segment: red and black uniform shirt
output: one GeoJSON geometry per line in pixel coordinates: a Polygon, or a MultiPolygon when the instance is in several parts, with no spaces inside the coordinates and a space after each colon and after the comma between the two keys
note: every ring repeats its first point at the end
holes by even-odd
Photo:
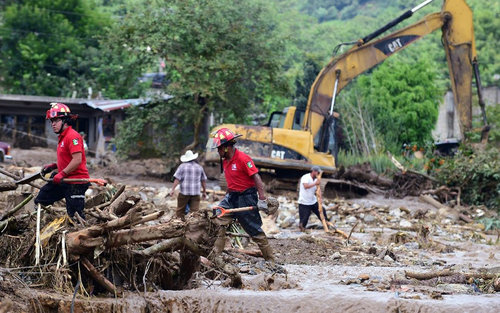
{"type": "Polygon", "coordinates": [[[57,149],[57,161],[58,171],[60,172],[65,169],[72,159],[72,154],[80,152],[82,153],[82,161],[76,170],[68,174],[67,178],[77,179],[84,178],[89,178],[89,174],[86,165],[86,158],[84,149],[83,140],[79,133],[74,130],[69,126],[59,135],[59,139],[57,149]]]}
{"type": "Polygon", "coordinates": [[[259,172],[255,165],[252,159],[246,154],[236,149],[233,156],[230,160],[223,160],[223,164],[224,172],[227,183],[228,189],[232,191],[236,191],[241,192],[247,189],[255,186],[254,178],[250,177],[259,172]]]}

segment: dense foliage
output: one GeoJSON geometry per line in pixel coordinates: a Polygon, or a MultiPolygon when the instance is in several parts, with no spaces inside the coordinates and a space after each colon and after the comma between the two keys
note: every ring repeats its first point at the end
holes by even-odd
{"type": "Polygon", "coordinates": [[[100,90],[110,97],[137,96],[140,92],[139,86],[134,86],[142,69],[128,67],[127,59],[113,53],[105,45],[101,45],[99,39],[107,35],[106,30],[111,23],[109,16],[94,8],[95,3],[88,0],[24,0],[10,3],[4,7],[0,32],[2,37],[1,46],[2,57],[0,64],[0,70],[2,74],[4,92],[33,95],[64,96],[75,96],[86,97],[91,87],[96,95],[100,90]]]}
{"type": "Polygon", "coordinates": [[[483,204],[490,208],[495,208],[500,211],[500,162],[497,149],[490,149],[486,151],[470,151],[472,150],[461,151],[453,158],[447,160],[434,174],[445,184],[451,187],[461,188],[461,200],[465,203],[470,205],[477,204],[483,204]]]}
{"type": "Polygon", "coordinates": [[[372,72],[369,76],[362,76],[351,90],[355,91],[347,94],[352,97],[353,93],[359,95],[354,102],[344,101],[342,110],[348,115],[352,108],[361,107],[358,111],[358,119],[355,114],[352,118],[354,125],[350,125],[354,133],[360,130],[359,122],[365,120],[372,121],[375,134],[374,137],[382,139],[378,142],[374,142],[372,146],[382,142],[385,148],[397,153],[403,143],[415,143],[422,145],[432,140],[431,132],[437,120],[438,107],[441,94],[435,84],[436,73],[430,65],[423,60],[412,62],[386,62],[372,72]],[[365,118],[360,117],[363,114],[365,118]]]}

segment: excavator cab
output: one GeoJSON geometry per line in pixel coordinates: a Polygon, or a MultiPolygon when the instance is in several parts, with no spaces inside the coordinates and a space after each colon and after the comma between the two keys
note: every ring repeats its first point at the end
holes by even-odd
{"type": "Polygon", "coordinates": [[[275,111],[271,113],[268,123],[264,125],[268,127],[277,128],[297,130],[301,130],[305,113],[304,109],[297,108],[293,106],[283,108],[283,111],[275,111]]]}

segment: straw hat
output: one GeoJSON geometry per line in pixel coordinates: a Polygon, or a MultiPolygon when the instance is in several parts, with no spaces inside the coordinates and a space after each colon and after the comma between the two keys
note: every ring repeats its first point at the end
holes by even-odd
{"type": "Polygon", "coordinates": [[[192,154],[194,153],[190,150],[187,150],[184,155],[183,154],[180,158],[181,162],[188,162],[194,160],[198,157],[198,153],[192,154]]]}

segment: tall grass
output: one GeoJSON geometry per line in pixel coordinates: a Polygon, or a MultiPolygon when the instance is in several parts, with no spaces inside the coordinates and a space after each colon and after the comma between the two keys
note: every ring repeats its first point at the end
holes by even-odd
{"type": "Polygon", "coordinates": [[[376,172],[380,174],[387,174],[397,169],[386,154],[382,153],[366,156],[355,154],[351,152],[343,150],[340,150],[337,157],[337,167],[343,166],[348,167],[357,164],[361,164],[366,162],[370,163],[372,169],[376,172]]]}

